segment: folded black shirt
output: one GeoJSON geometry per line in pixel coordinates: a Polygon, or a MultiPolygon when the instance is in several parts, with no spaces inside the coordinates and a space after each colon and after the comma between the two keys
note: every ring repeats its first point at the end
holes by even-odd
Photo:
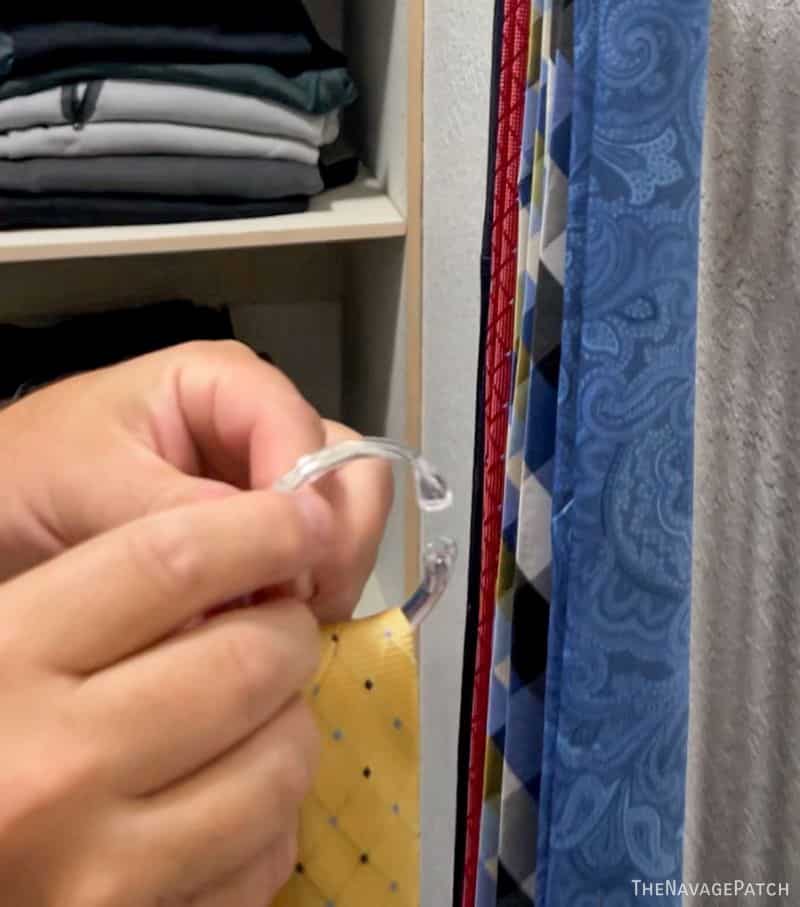
{"type": "Polygon", "coordinates": [[[122,310],[73,316],[42,326],[0,325],[0,399],[8,399],[26,391],[74,373],[96,369],[177,344],[194,340],[221,340],[235,337],[228,308],[214,308],[199,306],[187,301],[170,301],[122,310]]]}
{"type": "Polygon", "coordinates": [[[7,25],[0,32],[0,79],[21,78],[50,70],[107,61],[124,63],[252,63],[267,65],[287,75],[294,75],[304,71],[343,67],[346,62],[344,56],[323,42],[307,17],[297,16],[297,31],[239,30],[214,24],[124,24],[100,21],[60,21],[7,25]]]}
{"type": "Polygon", "coordinates": [[[308,209],[309,198],[299,197],[260,201],[234,202],[227,200],[137,196],[93,195],[48,195],[43,196],[29,195],[20,196],[0,195],[0,229],[113,226],[198,222],[263,217],[304,212],[308,209]]]}
{"type": "Polygon", "coordinates": [[[228,4],[222,7],[213,7],[205,4],[165,3],[149,8],[134,4],[110,3],[106,0],[85,0],[69,3],[69,16],[56,15],[52,4],[6,4],[0,11],[0,26],[59,21],[93,21],[122,24],[220,25],[231,28],[286,32],[303,31],[308,27],[309,17],[301,0],[271,0],[257,4],[228,4]]]}

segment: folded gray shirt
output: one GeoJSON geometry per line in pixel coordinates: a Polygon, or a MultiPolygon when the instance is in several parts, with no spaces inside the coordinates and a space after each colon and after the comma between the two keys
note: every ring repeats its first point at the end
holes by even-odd
{"type": "Polygon", "coordinates": [[[323,190],[320,168],[291,161],[247,158],[134,156],[115,156],[91,158],[48,158],[20,161],[0,160],[0,192],[9,195],[86,195],[110,193],[130,195],[259,200],[315,195],[323,190]]]}
{"type": "Polygon", "coordinates": [[[0,132],[43,126],[108,122],[168,123],[222,129],[294,139],[316,147],[334,142],[339,135],[339,112],[335,110],[325,114],[310,114],[275,101],[202,87],[174,83],[125,80],[108,80],[64,85],[31,94],[0,100],[0,132]]]}
{"type": "Polygon", "coordinates": [[[17,159],[55,157],[89,157],[119,155],[181,155],[283,159],[313,165],[319,161],[319,149],[298,140],[221,129],[165,123],[90,123],[78,128],[68,126],[34,127],[0,134],[0,158],[17,159]]]}

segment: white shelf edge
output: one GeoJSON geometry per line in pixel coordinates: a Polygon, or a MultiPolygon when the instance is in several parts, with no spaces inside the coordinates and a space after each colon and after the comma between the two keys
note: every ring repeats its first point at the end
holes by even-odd
{"type": "Polygon", "coordinates": [[[354,183],[313,198],[308,212],[272,217],[179,224],[136,226],[44,229],[0,232],[0,263],[14,263],[69,259],[158,254],[350,241],[400,237],[406,234],[406,220],[373,177],[363,171],[354,183]]]}

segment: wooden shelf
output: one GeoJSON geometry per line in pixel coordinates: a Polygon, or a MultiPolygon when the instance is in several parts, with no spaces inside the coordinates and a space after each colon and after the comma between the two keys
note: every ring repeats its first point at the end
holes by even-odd
{"type": "Polygon", "coordinates": [[[314,199],[308,212],[274,217],[182,224],[122,227],[73,228],[0,232],[0,263],[215,250],[238,248],[279,246],[402,237],[406,234],[406,221],[373,177],[363,171],[356,183],[322,194],[314,199]]]}

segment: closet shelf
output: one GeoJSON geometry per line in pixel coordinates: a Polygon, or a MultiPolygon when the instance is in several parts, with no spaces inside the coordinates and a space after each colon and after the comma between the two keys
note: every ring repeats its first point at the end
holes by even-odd
{"type": "Polygon", "coordinates": [[[0,263],[216,250],[238,248],[294,245],[401,237],[406,234],[406,221],[374,177],[363,170],[355,182],[347,186],[324,193],[312,200],[310,209],[304,213],[261,218],[197,223],[122,227],[73,228],[0,232],[0,263]]]}

